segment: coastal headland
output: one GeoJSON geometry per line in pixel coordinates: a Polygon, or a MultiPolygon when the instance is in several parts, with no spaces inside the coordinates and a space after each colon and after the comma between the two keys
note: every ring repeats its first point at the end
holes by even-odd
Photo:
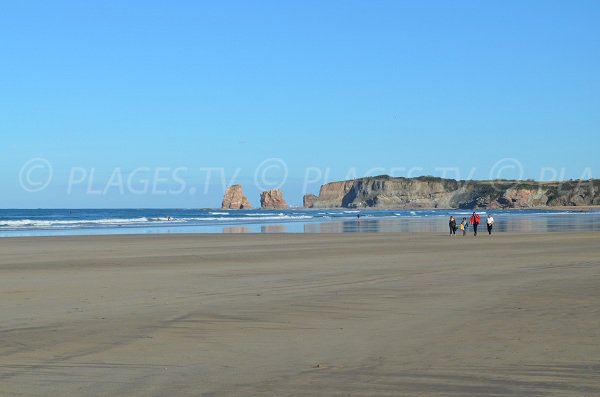
{"type": "MultiPolygon", "coordinates": [[[[305,208],[363,208],[386,209],[521,209],[544,208],[591,207],[600,206],[600,179],[545,182],[526,180],[458,180],[427,176],[413,178],[395,177],[382,175],[327,183],[321,186],[318,195],[310,193],[303,196],[301,205],[305,208]]],[[[237,209],[252,208],[243,193],[241,185],[233,185],[225,190],[221,208],[226,209],[237,209]]],[[[288,208],[282,193],[278,188],[261,193],[260,201],[262,209],[288,208]]]]}
{"type": "Polygon", "coordinates": [[[579,180],[552,182],[497,180],[474,180],[462,181],[426,176],[413,178],[393,177],[383,175],[328,183],[321,186],[319,195],[308,194],[303,197],[303,205],[308,208],[387,208],[404,209],[437,208],[451,209],[455,208],[468,209],[511,209],[545,207],[584,206],[600,205],[600,180],[579,180]]]}

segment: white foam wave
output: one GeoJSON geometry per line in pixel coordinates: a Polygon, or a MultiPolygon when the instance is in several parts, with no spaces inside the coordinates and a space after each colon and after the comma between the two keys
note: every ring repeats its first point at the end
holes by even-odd
{"type": "Polygon", "coordinates": [[[35,220],[31,219],[9,220],[0,220],[0,228],[13,229],[24,229],[29,228],[68,229],[98,227],[141,226],[149,224],[160,225],[195,223],[200,223],[214,221],[218,222],[237,221],[256,221],[291,220],[312,219],[314,216],[304,215],[288,215],[281,213],[276,215],[270,214],[260,214],[260,217],[251,218],[241,217],[224,217],[224,216],[177,218],[160,217],[154,218],[143,217],[133,218],[115,218],[101,219],[79,220],[35,220]]]}
{"type": "Polygon", "coordinates": [[[141,217],[137,218],[132,218],[118,219],[114,218],[106,219],[82,220],[36,220],[26,219],[6,221],[0,221],[0,226],[7,227],[67,227],[91,225],[109,225],[132,224],[148,222],[152,222],[156,219],[165,220],[168,218],[152,218],[141,217]]]}
{"type": "MultiPolygon", "coordinates": [[[[253,218],[257,221],[268,220],[276,220],[299,219],[312,219],[313,217],[314,216],[304,215],[292,215],[278,214],[280,215],[272,216],[263,216],[259,218],[253,218]]],[[[233,220],[240,220],[249,221],[249,219],[240,217],[239,218],[233,217],[229,217],[227,218],[213,218],[216,220],[228,221],[233,220]]]]}

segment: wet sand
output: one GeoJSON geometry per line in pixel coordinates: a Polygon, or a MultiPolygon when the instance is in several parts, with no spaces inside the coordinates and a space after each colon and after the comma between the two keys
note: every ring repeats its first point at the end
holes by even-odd
{"type": "Polygon", "coordinates": [[[0,239],[0,396],[472,396],[600,396],[600,233],[506,234],[450,237],[442,234],[377,234],[83,236],[0,239]]]}

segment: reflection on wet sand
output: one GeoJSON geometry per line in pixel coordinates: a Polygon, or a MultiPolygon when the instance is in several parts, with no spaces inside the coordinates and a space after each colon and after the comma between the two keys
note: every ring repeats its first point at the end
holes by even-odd
{"type": "Polygon", "coordinates": [[[224,227],[223,229],[223,233],[249,233],[250,231],[248,227],[244,226],[232,226],[228,227],[224,227]]]}
{"type": "Polygon", "coordinates": [[[350,233],[354,232],[365,233],[408,232],[432,232],[445,231],[444,227],[444,221],[437,220],[433,222],[429,221],[405,219],[395,219],[391,220],[387,219],[371,219],[373,220],[350,221],[346,221],[319,223],[308,223],[304,225],[304,233],[350,233]]]}
{"type": "MultiPolygon", "coordinates": [[[[373,232],[377,233],[394,232],[411,232],[446,233],[448,226],[448,220],[444,217],[408,219],[404,218],[388,219],[369,219],[334,221],[314,223],[304,223],[303,233],[348,233],[357,232],[366,233],[373,232]]],[[[600,220],[598,216],[568,216],[564,215],[530,216],[510,216],[499,214],[495,216],[494,232],[521,233],[532,233],[578,231],[600,231],[600,220]]],[[[479,230],[487,234],[486,228],[484,219],[479,230]]],[[[470,224],[466,232],[472,235],[473,229],[470,224]]]]}
{"type": "Polygon", "coordinates": [[[495,217],[494,231],[501,232],[529,233],[544,232],[593,231],[600,231],[600,220],[598,216],[594,214],[584,215],[550,214],[543,216],[529,216],[525,215],[521,216],[499,216],[495,217]]]}
{"type": "MultiPolygon", "coordinates": [[[[235,233],[392,233],[402,232],[407,233],[436,233],[447,234],[448,228],[448,220],[445,215],[440,216],[383,218],[379,219],[374,217],[366,216],[356,219],[314,219],[300,222],[296,221],[271,223],[249,223],[237,226],[228,226],[211,230],[198,228],[197,232],[212,232],[235,233]]],[[[493,214],[495,221],[493,233],[534,233],[557,232],[581,232],[600,231],[600,211],[580,214],[554,214],[504,213],[496,210],[493,214]]],[[[479,230],[481,234],[487,234],[484,217],[479,230]]],[[[470,224],[466,234],[472,236],[474,230],[470,224]]],[[[189,227],[184,230],[196,231],[189,227]]],[[[456,217],[462,219],[462,213],[456,217]]]]}
{"type": "Polygon", "coordinates": [[[281,224],[272,224],[270,225],[262,225],[261,228],[261,233],[283,233],[287,232],[287,229],[285,225],[281,224]]]}

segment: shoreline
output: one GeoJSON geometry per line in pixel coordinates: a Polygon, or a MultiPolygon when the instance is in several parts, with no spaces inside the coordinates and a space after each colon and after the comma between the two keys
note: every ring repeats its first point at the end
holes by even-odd
{"type": "MultiPolygon", "coordinates": [[[[470,217],[471,210],[346,210],[342,209],[328,210],[296,210],[246,211],[168,210],[119,209],[115,210],[81,210],[77,211],[53,210],[29,210],[6,212],[0,223],[0,237],[17,238],[30,236],[105,235],[189,234],[320,233],[444,233],[447,229],[447,216],[470,217]]],[[[478,211],[485,217],[486,212],[494,215],[496,221],[494,233],[536,233],[574,231],[600,231],[600,211],[530,209],[520,210],[478,211]]]]}
{"type": "MultiPolygon", "coordinates": [[[[460,239],[463,238],[474,238],[472,227],[470,225],[466,235],[462,236],[461,231],[457,230],[456,235],[450,236],[447,231],[414,231],[398,232],[394,231],[366,232],[344,232],[328,231],[311,233],[303,232],[217,232],[188,232],[166,233],[124,233],[86,234],[26,235],[4,236],[0,236],[0,241],[4,239],[29,239],[33,240],[42,239],[70,239],[75,238],[90,239],[131,238],[159,238],[163,237],[176,238],[204,237],[213,236],[315,236],[319,235],[330,236],[342,236],[346,235],[369,236],[374,234],[400,237],[413,235],[424,237],[439,237],[460,239]]],[[[600,234],[600,230],[588,231],[581,231],[577,230],[568,232],[560,231],[543,232],[513,231],[508,232],[494,230],[490,237],[483,223],[479,227],[479,233],[477,238],[492,238],[495,236],[507,236],[511,235],[528,236],[548,236],[567,233],[571,235],[593,235],[600,234]]],[[[279,226],[277,223],[272,226],[279,226]]]]}
{"type": "Polygon", "coordinates": [[[458,208],[424,207],[415,208],[409,207],[404,207],[400,208],[394,207],[362,207],[358,208],[346,207],[338,207],[328,208],[330,207],[308,208],[299,207],[290,209],[300,209],[309,211],[312,210],[348,210],[359,211],[363,210],[367,211],[371,210],[376,211],[380,210],[385,211],[387,210],[392,211],[396,210],[401,211],[435,210],[446,211],[506,211],[549,210],[578,210],[587,211],[600,210],[600,205],[587,205],[585,206],[545,206],[510,208],[480,208],[476,209],[468,208],[458,208]]]}
{"type": "MultiPolygon", "coordinates": [[[[362,207],[358,208],[346,207],[313,207],[291,206],[287,208],[268,208],[234,209],[213,208],[205,207],[200,208],[156,207],[100,207],[78,208],[59,207],[55,208],[54,207],[16,208],[0,208],[0,210],[43,210],[135,210],[183,210],[188,209],[193,210],[216,211],[230,211],[234,212],[243,211],[267,211],[290,210],[304,210],[308,211],[329,210],[371,210],[375,211],[380,210],[404,210],[408,211],[427,210],[443,210],[447,211],[454,210],[474,210],[471,208],[461,208],[419,207],[415,208],[411,207],[362,207]]],[[[481,208],[477,210],[551,210],[555,209],[559,210],[568,209],[575,210],[579,209],[588,210],[600,210],[600,205],[583,205],[581,206],[542,206],[518,208],[500,208],[496,209],[488,208],[481,208]]]]}

